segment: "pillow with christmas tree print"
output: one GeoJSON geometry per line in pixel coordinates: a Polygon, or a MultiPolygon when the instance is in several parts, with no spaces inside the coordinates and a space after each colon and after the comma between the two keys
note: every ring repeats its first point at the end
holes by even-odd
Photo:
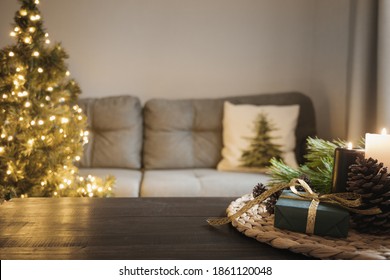
{"type": "Polygon", "coordinates": [[[235,171],[264,172],[268,170],[270,159],[274,157],[282,160],[293,168],[298,166],[294,152],[296,139],[295,138],[295,133],[299,112],[299,105],[277,106],[235,105],[227,101],[224,104],[223,129],[223,140],[222,159],[218,164],[217,169],[223,171],[235,171]]]}

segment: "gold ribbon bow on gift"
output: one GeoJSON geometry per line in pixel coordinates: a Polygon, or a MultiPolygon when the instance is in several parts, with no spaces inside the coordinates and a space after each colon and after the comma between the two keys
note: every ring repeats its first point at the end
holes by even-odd
{"type": "Polygon", "coordinates": [[[243,214],[256,205],[261,203],[273,194],[281,190],[288,188],[298,197],[294,199],[311,200],[309,208],[306,229],[306,233],[311,234],[314,232],[314,228],[317,209],[320,202],[325,202],[338,205],[352,212],[367,215],[379,214],[382,211],[376,207],[364,210],[356,209],[356,207],[362,206],[360,194],[351,193],[351,192],[327,194],[320,195],[314,192],[304,180],[300,179],[294,179],[290,181],[289,185],[278,185],[269,189],[246,204],[237,212],[229,217],[219,218],[213,218],[206,220],[210,225],[217,226],[229,223],[243,214]],[[300,185],[306,192],[297,192],[295,185],[300,185]]]}

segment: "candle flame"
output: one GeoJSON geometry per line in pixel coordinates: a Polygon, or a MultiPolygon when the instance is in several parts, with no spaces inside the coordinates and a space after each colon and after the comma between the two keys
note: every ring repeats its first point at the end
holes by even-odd
{"type": "Polygon", "coordinates": [[[386,128],[383,128],[381,132],[382,135],[386,135],[387,133],[387,132],[386,128]]]}
{"type": "Polygon", "coordinates": [[[347,146],[348,149],[351,150],[353,146],[352,142],[349,142],[347,146]]]}

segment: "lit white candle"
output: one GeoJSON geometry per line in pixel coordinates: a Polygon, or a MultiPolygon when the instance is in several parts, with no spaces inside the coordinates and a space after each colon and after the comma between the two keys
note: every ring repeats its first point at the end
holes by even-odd
{"type": "Polygon", "coordinates": [[[374,134],[366,133],[365,138],[365,157],[368,158],[372,158],[378,160],[378,162],[382,162],[386,167],[390,167],[390,136],[387,132],[385,128],[384,127],[381,134],[374,134]]]}

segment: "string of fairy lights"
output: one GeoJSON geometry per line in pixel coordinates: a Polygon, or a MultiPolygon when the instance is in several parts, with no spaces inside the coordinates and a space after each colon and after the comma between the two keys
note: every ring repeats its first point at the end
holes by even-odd
{"type": "MultiPolygon", "coordinates": [[[[77,174],[77,168],[73,163],[81,160],[82,146],[88,143],[89,133],[86,129],[86,118],[78,104],[71,106],[72,97],[66,87],[75,87],[76,83],[70,79],[70,71],[61,69],[46,68],[47,61],[43,59],[51,50],[61,58],[65,57],[64,53],[59,44],[52,46],[48,33],[44,32],[39,12],[36,5],[40,4],[40,0],[31,0],[29,4],[35,3],[35,5],[23,5],[17,13],[23,25],[14,27],[10,34],[23,48],[10,49],[7,54],[10,67],[10,74],[5,79],[8,84],[8,90],[0,95],[4,104],[13,104],[17,109],[13,111],[8,108],[1,110],[6,117],[0,129],[0,156],[13,155],[16,146],[23,147],[22,154],[28,159],[36,150],[47,151],[54,146],[60,149],[59,154],[61,164],[56,164],[49,168],[46,162],[30,162],[21,164],[22,160],[12,160],[12,156],[9,156],[3,182],[11,184],[27,178],[26,169],[32,169],[31,164],[36,164],[38,171],[46,171],[38,184],[42,191],[50,185],[53,189],[50,196],[64,196],[70,188],[77,192],[70,195],[75,196],[100,196],[104,193],[109,193],[113,190],[110,185],[104,183],[101,179],[90,175],[83,177],[77,174]],[[50,79],[54,74],[58,75],[59,79],[50,79]],[[66,79],[66,86],[62,83],[66,79]]],[[[26,197],[28,193],[21,193],[19,197],[26,197]]]]}

